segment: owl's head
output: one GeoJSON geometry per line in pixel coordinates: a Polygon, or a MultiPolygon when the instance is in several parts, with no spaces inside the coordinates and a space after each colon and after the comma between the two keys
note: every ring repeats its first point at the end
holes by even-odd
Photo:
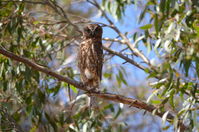
{"type": "Polygon", "coordinates": [[[102,38],[102,34],[103,32],[102,27],[97,24],[91,24],[87,25],[84,29],[83,34],[85,38],[96,38],[101,39],[102,38]]]}

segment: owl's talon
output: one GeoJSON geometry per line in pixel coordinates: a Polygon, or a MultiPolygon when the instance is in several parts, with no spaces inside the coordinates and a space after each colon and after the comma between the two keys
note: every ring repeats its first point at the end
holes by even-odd
{"type": "Polygon", "coordinates": [[[88,87],[88,89],[87,87],[88,91],[92,91],[96,89],[94,88],[92,88],[88,87]]]}

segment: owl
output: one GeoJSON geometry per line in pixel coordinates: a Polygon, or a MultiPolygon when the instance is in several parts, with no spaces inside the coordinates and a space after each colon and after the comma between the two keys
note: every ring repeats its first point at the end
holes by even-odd
{"type": "MultiPolygon", "coordinates": [[[[78,55],[78,67],[80,70],[80,74],[81,80],[83,83],[88,89],[89,90],[98,90],[102,77],[103,56],[102,41],[102,34],[103,32],[102,27],[97,24],[90,24],[86,26],[83,31],[83,40],[79,48],[78,55]]],[[[90,107],[93,108],[97,107],[97,104],[96,97],[92,96],[90,98],[90,107]]]]}

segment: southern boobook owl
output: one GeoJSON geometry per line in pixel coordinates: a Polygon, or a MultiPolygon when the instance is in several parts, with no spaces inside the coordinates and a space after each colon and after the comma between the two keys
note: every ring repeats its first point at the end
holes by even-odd
{"type": "MultiPolygon", "coordinates": [[[[103,32],[102,27],[97,24],[90,24],[86,26],[83,31],[83,41],[80,46],[78,56],[78,66],[80,70],[81,81],[86,85],[89,90],[94,90],[99,89],[100,82],[102,77],[103,56],[102,41],[102,34],[103,32]]],[[[91,96],[90,100],[90,104],[91,108],[93,108],[97,107],[97,103],[96,98],[97,97],[91,96]]]]}

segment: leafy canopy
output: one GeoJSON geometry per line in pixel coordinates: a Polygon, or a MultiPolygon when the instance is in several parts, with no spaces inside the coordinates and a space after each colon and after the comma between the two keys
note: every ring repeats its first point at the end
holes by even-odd
{"type": "MultiPolygon", "coordinates": [[[[101,24],[113,29],[118,35],[117,39],[104,39],[104,44],[108,44],[110,49],[114,49],[115,52],[106,50],[104,68],[104,81],[109,83],[102,86],[104,90],[114,91],[116,89],[125,96],[131,96],[156,107],[149,118],[152,119],[157,111],[164,113],[162,117],[163,124],[167,121],[162,129],[166,130],[170,128],[178,129],[182,129],[182,124],[186,126],[191,131],[198,130],[198,114],[199,88],[198,84],[199,76],[199,4],[198,0],[162,0],[158,1],[152,0],[145,1],[119,0],[103,0],[100,2],[88,0],[83,2],[50,0],[38,1],[20,1],[0,1],[0,47],[20,56],[27,58],[62,75],[66,76],[72,79],[79,80],[79,75],[76,66],[75,55],[79,42],[81,42],[81,29],[84,23],[90,22],[90,17],[97,12],[101,12],[102,17],[107,21],[101,24]],[[138,21],[140,26],[138,30],[130,35],[127,32],[123,34],[110,18],[110,16],[122,23],[126,16],[126,7],[137,8],[140,12],[138,21]],[[146,88],[147,93],[143,92],[139,95],[131,91],[133,86],[131,84],[132,77],[127,70],[129,66],[126,62],[130,64],[130,67],[136,67],[147,75],[147,79],[143,80],[149,82],[148,85],[139,86],[139,90],[146,88]],[[111,60],[124,59],[126,63],[115,66],[111,60]],[[152,54],[154,58],[146,57],[147,53],[142,52],[143,49],[147,49],[148,53],[152,54]],[[169,120],[169,113],[175,117],[169,120]],[[84,5],[88,10],[81,8],[84,5]],[[151,61],[155,58],[156,62],[151,61]],[[131,62],[135,60],[137,63],[131,62]],[[151,93],[149,89],[153,89],[151,93]]],[[[74,86],[67,83],[58,81],[57,79],[29,67],[20,62],[15,61],[0,54],[0,127],[2,131],[8,131],[12,130],[19,131],[86,131],[120,131],[129,130],[139,124],[132,124],[128,119],[128,113],[133,116],[132,108],[124,107],[120,104],[105,101],[105,100],[100,101],[100,109],[98,112],[88,109],[87,104],[89,98],[77,90],[74,86]]],[[[139,112],[138,116],[144,123],[144,117],[139,112]]]]}

